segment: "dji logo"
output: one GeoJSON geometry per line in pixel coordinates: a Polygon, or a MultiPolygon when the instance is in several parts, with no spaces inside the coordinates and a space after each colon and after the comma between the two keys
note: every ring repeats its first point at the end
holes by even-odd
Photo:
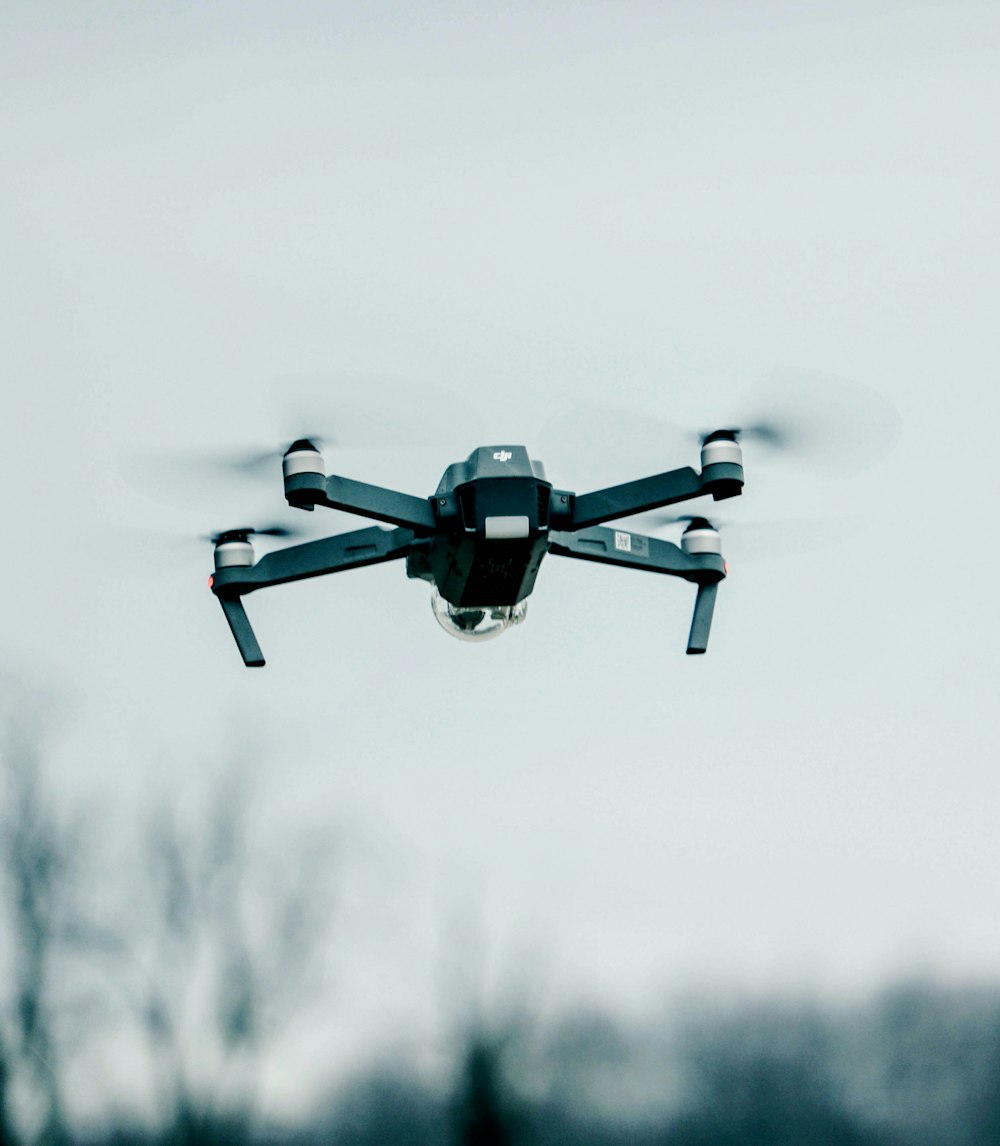
{"type": "Polygon", "coordinates": [[[502,450],[493,453],[493,459],[503,462],[506,462],[510,460],[512,456],[511,452],[506,450],[502,450]]]}

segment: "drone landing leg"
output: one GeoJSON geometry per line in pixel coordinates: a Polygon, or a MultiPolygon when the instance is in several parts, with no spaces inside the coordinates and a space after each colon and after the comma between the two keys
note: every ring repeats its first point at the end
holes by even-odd
{"type": "Polygon", "coordinates": [[[677,576],[697,583],[698,588],[687,650],[688,654],[698,654],[706,651],[719,581],[725,577],[725,563],[721,555],[714,553],[691,554],[673,543],[659,539],[599,526],[580,531],[549,533],[549,551],[557,555],[677,576]]]}
{"type": "Polygon", "coordinates": [[[229,598],[219,597],[219,600],[246,667],[263,667],[265,661],[240,597],[229,598]]]}
{"type": "Polygon", "coordinates": [[[708,584],[699,584],[697,592],[693,617],[688,641],[687,654],[702,654],[706,652],[718,589],[718,582],[708,584]]]}

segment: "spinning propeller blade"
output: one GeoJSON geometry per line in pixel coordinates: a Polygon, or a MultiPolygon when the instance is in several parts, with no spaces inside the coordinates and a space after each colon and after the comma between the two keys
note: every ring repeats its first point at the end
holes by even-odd
{"type": "Polygon", "coordinates": [[[103,573],[109,571],[124,578],[162,576],[198,563],[204,565],[206,556],[205,541],[214,544],[224,540],[247,539],[254,536],[309,539],[325,536],[319,532],[272,524],[263,528],[243,527],[195,534],[177,530],[107,525],[98,529],[99,547],[93,547],[94,531],[90,530],[80,534],[80,552],[93,554],[91,560],[103,573]]]}
{"type": "MultiPolygon", "coordinates": [[[[317,434],[304,434],[296,436],[293,440],[270,447],[260,447],[243,451],[237,451],[209,463],[240,476],[255,478],[267,477],[272,479],[276,473],[280,475],[280,462],[285,453],[293,449],[312,447],[322,452],[327,439],[317,434]]],[[[208,460],[203,458],[202,465],[208,460]]]]}
{"type": "Polygon", "coordinates": [[[444,387],[354,373],[326,373],[286,377],[272,386],[272,420],[278,428],[275,439],[247,448],[207,447],[178,451],[127,451],[119,456],[119,468],[126,480],[146,494],[165,501],[203,504],[207,490],[234,492],[243,488],[247,479],[267,480],[281,488],[281,459],[290,447],[306,440],[332,459],[341,451],[439,446],[466,453],[480,442],[481,422],[472,403],[444,387]]]}
{"type": "MultiPolygon", "coordinates": [[[[695,432],[653,415],[629,411],[615,405],[573,399],[543,425],[540,436],[555,447],[551,452],[558,463],[584,456],[621,474],[614,480],[624,480],[629,472],[682,465],[712,432],[729,433],[744,444],[748,462],[768,454],[819,472],[851,474],[877,463],[895,447],[900,436],[901,420],[897,409],[873,387],[807,369],[773,369],[745,391],[742,400],[716,421],[695,432]]],[[[601,474],[599,480],[610,480],[613,474],[601,474]]],[[[690,393],[685,404],[693,405],[690,393]]]]}
{"type": "Polygon", "coordinates": [[[461,393],[441,385],[365,373],[329,372],[288,376],[275,385],[273,403],[284,426],[296,431],[287,438],[314,438],[300,432],[303,428],[316,428],[329,450],[401,448],[450,445],[457,435],[464,443],[467,439],[466,451],[478,445],[483,423],[476,404],[461,393]]]}
{"type": "MultiPolygon", "coordinates": [[[[784,368],[771,371],[748,391],[742,417],[711,429],[731,431],[740,442],[760,447],[821,471],[852,474],[874,465],[894,449],[901,434],[901,418],[895,406],[871,386],[817,372],[784,368]]],[[[709,430],[699,436],[703,440],[709,430]]]]}
{"type": "Polygon", "coordinates": [[[864,521],[860,518],[843,518],[828,520],[811,518],[765,521],[747,521],[726,517],[661,513],[643,515],[653,528],[682,524],[696,528],[710,527],[721,531],[723,555],[752,561],[784,558],[848,540],[863,529],[864,521]]]}
{"type": "Polygon", "coordinates": [[[245,540],[252,536],[271,536],[283,538],[305,536],[305,532],[299,529],[283,526],[270,526],[262,528],[246,527],[232,528],[207,534],[198,535],[200,540],[207,540],[217,544],[222,541],[240,539],[245,540]]]}

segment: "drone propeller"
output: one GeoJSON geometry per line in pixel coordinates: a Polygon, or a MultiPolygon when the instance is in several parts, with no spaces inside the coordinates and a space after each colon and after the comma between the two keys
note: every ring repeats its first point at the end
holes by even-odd
{"type": "Polygon", "coordinates": [[[106,524],[95,530],[91,528],[79,532],[77,550],[83,561],[104,575],[108,573],[130,580],[134,578],[160,577],[198,563],[205,564],[205,542],[217,545],[232,541],[247,541],[254,536],[308,540],[324,536],[321,532],[271,524],[261,528],[245,526],[202,533],[193,533],[183,530],[106,524]]]}
{"type": "MultiPolygon", "coordinates": [[[[896,446],[901,433],[901,419],[897,408],[875,389],[860,383],[812,371],[775,369],[759,381],[746,395],[744,415],[716,428],[715,433],[782,455],[821,471],[855,473],[876,464],[896,446]]],[[[713,434],[704,432],[697,436],[703,441],[713,434]]]]}
{"type": "MultiPolygon", "coordinates": [[[[775,369],[757,381],[727,412],[724,405],[718,420],[695,432],[649,414],[629,411],[614,405],[573,399],[541,429],[541,438],[552,443],[558,464],[584,455],[622,473],[602,475],[602,480],[624,480],[628,470],[664,467],[674,453],[680,459],[710,438],[727,438],[743,443],[748,462],[771,456],[820,473],[854,474],[878,462],[894,448],[900,436],[901,419],[895,407],[873,387],[809,370],[775,369]],[[628,460],[613,451],[616,442],[627,448],[628,460]]],[[[696,396],[699,402],[710,388],[704,387],[696,396]]]]}
{"type": "Polygon", "coordinates": [[[762,560],[786,558],[846,540],[860,531],[864,523],[862,518],[814,519],[810,518],[772,521],[737,520],[728,517],[708,519],[700,515],[679,515],[655,512],[643,516],[654,527],[667,527],[684,523],[688,530],[710,529],[721,531],[723,552],[728,558],[731,554],[739,560],[762,560]]]}
{"type": "Polygon", "coordinates": [[[326,373],[288,377],[272,385],[269,404],[278,430],[275,438],[247,448],[209,446],[179,451],[137,451],[133,448],[119,456],[119,468],[129,483],[163,501],[203,504],[207,487],[217,494],[242,491],[248,478],[280,483],[282,457],[291,449],[308,444],[332,455],[354,450],[396,450],[433,445],[467,451],[480,440],[481,423],[473,403],[443,387],[359,374],[326,373]]]}
{"type": "Polygon", "coordinates": [[[285,538],[305,535],[304,531],[296,528],[283,526],[269,526],[264,528],[246,527],[238,527],[207,534],[198,535],[200,540],[207,540],[216,545],[230,541],[246,541],[252,536],[271,536],[285,538]]]}
{"type": "Polygon", "coordinates": [[[649,514],[651,518],[655,517],[657,525],[664,525],[685,523],[689,529],[717,529],[717,518],[715,523],[701,515],[690,514],[686,515],[654,514],[649,514]]]}
{"type": "Polygon", "coordinates": [[[209,468],[227,470],[236,475],[253,478],[264,477],[271,477],[279,471],[278,467],[282,457],[287,453],[299,449],[314,449],[322,452],[328,439],[316,434],[302,434],[296,436],[293,440],[272,446],[224,453],[212,459],[202,457],[194,463],[209,468]]]}
{"type": "Polygon", "coordinates": [[[281,484],[281,459],[286,452],[297,447],[322,448],[326,440],[318,435],[298,435],[294,440],[286,439],[284,443],[247,449],[208,448],[188,451],[145,451],[140,455],[133,450],[119,457],[119,469],[128,482],[146,494],[166,503],[203,504],[208,492],[215,498],[244,497],[246,480],[269,480],[281,484]]]}
{"type": "Polygon", "coordinates": [[[307,438],[318,445],[316,437],[299,432],[305,428],[320,429],[323,440],[330,449],[399,449],[452,444],[456,435],[475,444],[483,427],[477,404],[465,394],[438,384],[370,374],[347,372],[325,372],[316,374],[300,374],[284,378],[275,384],[273,404],[283,425],[296,431],[286,439],[307,438]]]}

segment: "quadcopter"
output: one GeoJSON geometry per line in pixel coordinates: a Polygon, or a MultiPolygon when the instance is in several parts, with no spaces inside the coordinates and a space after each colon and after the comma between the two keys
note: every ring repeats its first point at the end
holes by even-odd
{"type": "Polygon", "coordinates": [[[738,429],[719,429],[703,437],[699,472],[688,466],[580,495],[551,485],[541,462],[531,459],[523,445],[479,446],[465,461],[448,465],[434,495],[423,498],[327,473],[324,458],[314,441],[302,437],[287,447],[282,460],[285,499],[291,507],[309,511],[324,507],[356,514],[383,524],[275,550],[256,559],[251,537],[260,533],[286,537],[289,531],[280,528],[227,530],[213,536],[215,571],[208,583],[221,605],[245,665],[258,668],[266,663],[242,602],[244,596],[259,589],[405,558],[407,576],[431,583],[434,616],[449,635],[468,641],[486,641],[521,623],[543,559],[548,554],[679,577],[697,586],[686,653],[703,655],[707,648],[718,588],[727,573],[719,532],[703,517],[688,517],[680,545],[603,524],[707,495],[717,501],[741,495],[744,482],[743,459],[738,429]]]}

